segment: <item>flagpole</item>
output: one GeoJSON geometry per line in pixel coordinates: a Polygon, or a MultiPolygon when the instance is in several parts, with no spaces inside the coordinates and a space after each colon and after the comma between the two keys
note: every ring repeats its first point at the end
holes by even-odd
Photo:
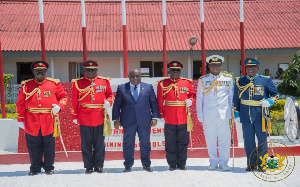
{"type": "Polygon", "coordinates": [[[82,16],[82,30],[83,46],[83,62],[86,62],[87,60],[87,52],[86,37],[86,24],[85,9],[85,0],[81,0],[81,4],[82,16]]]}
{"type": "Polygon", "coordinates": [[[41,46],[42,60],[45,61],[45,35],[44,22],[43,7],[43,2],[42,0],[38,0],[39,7],[39,11],[40,25],[41,42],[41,46]]]}
{"type": "Polygon", "coordinates": [[[243,0],[240,0],[240,34],[241,50],[241,75],[244,76],[245,74],[245,66],[244,61],[245,57],[244,40],[244,25],[243,8],[243,0]]]}
{"type": "Polygon", "coordinates": [[[0,84],[1,100],[1,108],[2,118],[6,118],[5,103],[5,95],[4,82],[3,67],[2,55],[1,44],[1,34],[0,37],[0,84]]]}
{"type": "Polygon", "coordinates": [[[126,22],[126,9],[125,0],[122,0],[122,22],[123,38],[123,55],[124,71],[124,78],[127,78],[128,76],[127,58],[127,39],[126,22]]]}
{"type": "Polygon", "coordinates": [[[205,53],[205,47],[204,30],[204,9],[203,0],[200,0],[200,12],[201,28],[201,48],[202,64],[202,75],[205,75],[206,74],[206,70],[205,53]]]}
{"type": "Polygon", "coordinates": [[[162,0],[162,9],[163,21],[162,19],[163,23],[163,76],[166,77],[167,75],[167,69],[166,54],[166,41],[167,43],[166,38],[166,0],[162,0]]]}

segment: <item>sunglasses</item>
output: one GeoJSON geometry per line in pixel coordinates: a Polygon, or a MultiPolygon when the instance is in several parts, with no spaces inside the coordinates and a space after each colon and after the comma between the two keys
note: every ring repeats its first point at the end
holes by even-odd
{"type": "Polygon", "coordinates": [[[223,64],[219,63],[213,63],[208,66],[212,67],[219,67],[223,64]]]}
{"type": "Polygon", "coordinates": [[[132,79],[136,78],[140,78],[142,76],[138,75],[130,75],[130,78],[134,78],[132,79]]]}
{"type": "Polygon", "coordinates": [[[180,72],[182,70],[178,69],[170,69],[171,72],[180,72]]]}
{"type": "Polygon", "coordinates": [[[247,69],[251,68],[255,69],[253,68],[257,68],[257,65],[253,65],[249,66],[246,66],[247,69]]]}

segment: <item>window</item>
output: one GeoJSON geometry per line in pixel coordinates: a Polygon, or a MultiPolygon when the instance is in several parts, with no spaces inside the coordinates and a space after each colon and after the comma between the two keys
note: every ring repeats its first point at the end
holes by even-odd
{"type": "Polygon", "coordinates": [[[71,83],[72,79],[75,79],[79,78],[84,77],[83,68],[83,63],[71,62],[69,62],[69,80],[71,83]]]}
{"type": "Polygon", "coordinates": [[[34,78],[34,76],[31,70],[31,66],[32,62],[16,62],[17,68],[17,84],[21,84],[22,81],[34,78]]]}

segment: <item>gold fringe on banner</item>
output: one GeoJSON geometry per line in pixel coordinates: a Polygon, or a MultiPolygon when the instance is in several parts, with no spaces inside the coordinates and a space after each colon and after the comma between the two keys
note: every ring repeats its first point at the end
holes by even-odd
{"type": "Polygon", "coordinates": [[[188,132],[192,131],[193,127],[193,124],[191,114],[189,108],[190,107],[186,107],[187,113],[187,132],[188,132]]]}
{"type": "Polygon", "coordinates": [[[103,136],[107,136],[111,135],[111,125],[110,121],[109,116],[107,113],[107,109],[105,106],[104,113],[104,117],[103,132],[103,136]]]}
{"type": "Polygon", "coordinates": [[[262,117],[262,132],[266,132],[265,123],[265,117],[262,117]]]}
{"type": "Polygon", "coordinates": [[[61,129],[57,126],[59,125],[57,122],[59,119],[58,115],[54,115],[56,116],[54,117],[58,119],[56,120],[55,118],[54,122],[54,128],[53,137],[57,138],[55,137],[60,136],[60,132],[59,129],[61,129]]]}
{"type": "Polygon", "coordinates": [[[270,133],[272,132],[271,126],[271,122],[269,117],[267,120],[267,132],[270,133]]]}

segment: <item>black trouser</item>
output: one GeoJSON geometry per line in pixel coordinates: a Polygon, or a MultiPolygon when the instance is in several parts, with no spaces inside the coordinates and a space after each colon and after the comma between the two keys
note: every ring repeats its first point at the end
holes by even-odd
{"type": "Polygon", "coordinates": [[[189,142],[189,132],[187,132],[187,124],[177,125],[175,125],[165,124],[165,148],[167,161],[169,166],[175,167],[178,166],[184,166],[186,165],[187,155],[187,149],[189,142]]]}
{"type": "Polygon", "coordinates": [[[105,155],[105,148],[104,141],[105,137],[103,135],[103,125],[101,125],[94,127],[80,125],[81,143],[82,155],[84,164],[84,168],[90,169],[95,168],[102,168],[103,166],[105,155]]]}
{"type": "Polygon", "coordinates": [[[26,133],[25,132],[25,137],[28,150],[30,158],[31,165],[30,167],[30,171],[35,172],[40,172],[42,167],[45,171],[54,170],[54,166],[55,148],[55,139],[52,134],[46,136],[42,136],[41,131],[40,129],[38,136],[33,136],[26,133]],[[44,153],[44,163],[42,160],[42,156],[44,153]]]}

